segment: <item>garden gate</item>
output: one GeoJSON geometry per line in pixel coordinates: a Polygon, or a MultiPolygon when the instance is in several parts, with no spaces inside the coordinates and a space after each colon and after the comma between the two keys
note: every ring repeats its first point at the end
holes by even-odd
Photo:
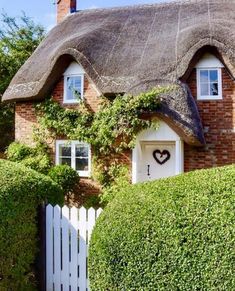
{"type": "Polygon", "coordinates": [[[83,207],[79,208],[74,207],[70,208],[66,206],[62,208],[57,205],[54,207],[50,204],[46,206],[46,291],[85,291],[89,290],[89,286],[87,271],[87,263],[88,245],[92,230],[95,224],[95,221],[102,211],[102,209],[95,210],[91,208],[87,210],[83,207]]]}

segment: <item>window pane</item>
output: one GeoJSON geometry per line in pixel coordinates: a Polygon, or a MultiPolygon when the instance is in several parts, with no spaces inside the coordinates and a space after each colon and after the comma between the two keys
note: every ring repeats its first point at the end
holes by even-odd
{"type": "Polygon", "coordinates": [[[59,156],[71,157],[71,146],[60,145],[59,148],[59,156]]]}
{"type": "Polygon", "coordinates": [[[74,88],[73,95],[74,93],[74,98],[77,99],[81,98],[81,76],[75,76],[77,77],[73,77],[74,84],[74,88]]]}
{"type": "Polygon", "coordinates": [[[63,157],[59,159],[59,164],[64,165],[69,165],[71,168],[71,158],[65,158],[63,157]]]}
{"type": "Polygon", "coordinates": [[[81,76],[76,76],[72,77],[67,77],[67,99],[70,100],[76,100],[80,98],[81,98],[81,76]]]}
{"type": "Polygon", "coordinates": [[[200,70],[200,82],[203,83],[208,82],[209,81],[209,77],[208,70],[200,70]]]}
{"type": "Polygon", "coordinates": [[[208,83],[205,83],[200,85],[201,89],[201,94],[199,95],[204,96],[208,96],[209,94],[208,83]]]}
{"type": "Polygon", "coordinates": [[[82,146],[77,145],[76,148],[76,157],[88,157],[89,153],[89,151],[88,146],[86,146],[80,145],[82,146]]]}
{"type": "Polygon", "coordinates": [[[79,171],[88,171],[88,158],[76,158],[76,170],[79,171]]]}
{"type": "Polygon", "coordinates": [[[218,71],[216,70],[210,70],[209,74],[210,72],[210,82],[218,82],[218,71]]]}
{"type": "Polygon", "coordinates": [[[67,77],[67,93],[66,91],[67,97],[66,95],[67,100],[72,100],[74,99],[73,92],[73,86],[74,88],[73,83],[73,81],[71,77],[67,77]]]}
{"type": "Polygon", "coordinates": [[[214,83],[210,84],[210,95],[217,96],[218,96],[218,83],[214,83]]]}
{"type": "Polygon", "coordinates": [[[81,76],[76,76],[78,77],[73,77],[74,83],[74,87],[77,89],[81,89],[81,76]]]}

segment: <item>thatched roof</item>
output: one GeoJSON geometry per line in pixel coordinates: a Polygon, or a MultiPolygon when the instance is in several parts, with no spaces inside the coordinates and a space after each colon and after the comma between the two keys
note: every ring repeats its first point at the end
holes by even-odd
{"type": "MultiPolygon", "coordinates": [[[[26,100],[42,100],[50,91],[72,58],[81,64],[90,78],[102,94],[128,93],[132,87],[137,87],[140,93],[146,88],[145,83],[155,85],[165,81],[174,83],[186,73],[194,55],[201,48],[208,45],[216,47],[223,61],[227,66],[234,77],[235,75],[235,0],[186,0],[182,1],[163,4],[146,5],[108,9],[97,9],[78,12],[69,16],[52,30],[34,53],[16,75],[4,95],[3,100],[21,101],[26,100]],[[155,84],[152,80],[156,80],[155,84]]],[[[202,129],[200,124],[191,124],[191,134],[196,140],[203,142],[202,138],[194,134],[202,129]]],[[[196,108],[181,108],[182,112],[175,112],[182,117],[190,111],[194,112],[194,116],[198,119],[198,113],[196,108]]]]}

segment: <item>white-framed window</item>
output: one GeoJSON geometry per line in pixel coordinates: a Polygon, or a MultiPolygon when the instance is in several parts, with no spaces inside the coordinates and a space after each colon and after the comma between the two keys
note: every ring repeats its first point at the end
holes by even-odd
{"type": "Polygon", "coordinates": [[[197,99],[200,100],[215,100],[222,99],[222,69],[224,66],[219,59],[217,59],[214,55],[207,53],[206,53],[197,64],[196,66],[197,74],[197,99]]]}
{"type": "Polygon", "coordinates": [[[64,79],[64,103],[78,103],[83,99],[84,89],[84,75],[72,75],[68,76],[65,76],[64,79]]]}
{"type": "Polygon", "coordinates": [[[91,173],[91,151],[90,146],[89,144],[77,141],[60,140],[56,140],[56,163],[57,165],[61,165],[66,164],[70,166],[78,172],[80,177],[89,177],[91,173]]]}
{"type": "Polygon", "coordinates": [[[64,73],[64,98],[63,102],[67,104],[71,104],[78,103],[84,98],[84,78],[85,72],[81,66],[77,63],[76,62],[72,62],[64,73]]]}
{"type": "Polygon", "coordinates": [[[222,83],[221,72],[221,68],[197,68],[197,94],[198,100],[205,100],[222,99],[222,83]]]}

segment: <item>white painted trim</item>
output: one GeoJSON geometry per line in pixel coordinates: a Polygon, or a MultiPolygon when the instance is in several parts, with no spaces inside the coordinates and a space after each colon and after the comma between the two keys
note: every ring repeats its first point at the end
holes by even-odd
{"type": "Polygon", "coordinates": [[[85,71],[81,65],[74,61],[75,62],[71,62],[67,69],[65,71],[63,75],[66,76],[76,75],[80,75],[85,74],[85,71]]]}
{"type": "Polygon", "coordinates": [[[71,100],[67,100],[67,78],[70,77],[81,77],[81,98],[83,101],[84,95],[84,74],[78,74],[74,75],[64,75],[64,86],[63,103],[66,104],[77,104],[81,101],[77,99],[71,100]]]}
{"type": "Polygon", "coordinates": [[[213,55],[209,53],[204,54],[203,56],[196,65],[195,67],[198,68],[223,68],[224,66],[220,60],[213,55]]]}
{"type": "Polygon", "coordinates": [[[163,121],[159,121],[159,128],[155,130],[153,129],[148,129],[144,131],[139,134],[136,140],[136,145],[132,152],[132,183],[134,184],[139,182],[139,169],[141,161],[142,150],[141,149],[141,145],[148,143],[153,143],[158,142],[162,144],[166,143],[174,143],[175,147],[175,175],[179,174],[184,172],[184,143],[178,135],[163,121]]]}
{"type": "Polygon", "coordinates": [[[75,149],[76,145],[83,145],[88,147],[88,171],[77,171],[80,177],[90,177],[91,175],[91,149],[90,144],[78,141],[62,140],[56,140],[56,148],[55,157],[56,165],[59,165],[59,146],[62,145],[71,145],[71,167],[74,169],[76,169],[76,156],[75,149]]]}
{"type": "Polygon", "coordinates": [[[221,68],[215,67],[209,67],[207,68],[199,68],[195,69],[197,70],[196,78],[197,76],[197,100],[219,100],[223,99],[222,94],[222,75],[221,68]],[[205,96],[201,96],[201,90],[200,75],[200,71],[202,70],[209,70],[207,71],[213,70],[217,70],[218,74],[218,94],[217,96],[211,95],[205,96]]]}
{"type": "Polygon", "coordinates": [[[137,183],[137,175],[138,165],[138,161],[137,146],[135,146],[135,147],[132,151],[132,182],[133,184],[137,183]]]}
{"type": "Polygon", "coordinates": [[[182,173],[184,170],[184,143],[180,140],[175,142],[175,160],[176,164],[175,165],[175,169],[176,175],[182,173]]]}

